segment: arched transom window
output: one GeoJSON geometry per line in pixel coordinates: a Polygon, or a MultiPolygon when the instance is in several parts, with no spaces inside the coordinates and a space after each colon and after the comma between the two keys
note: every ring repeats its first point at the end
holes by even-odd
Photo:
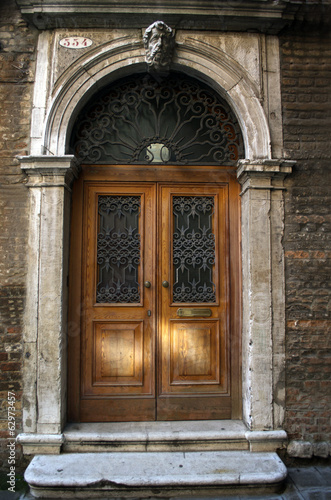
{"type": "Polygon", "coordinates": [[[225,165],[232,164],[244,156],[243,140],[237,119],[227,103],[216,92],[197,80],[173,72],[168,78],[159,82],[149,75],[144,74],[134,75],[116,82],[98,92],[80,112],[71,135],[70,150],[85,164],[144,164],[148,163],[169,164],[206,164],[225,165]]]}

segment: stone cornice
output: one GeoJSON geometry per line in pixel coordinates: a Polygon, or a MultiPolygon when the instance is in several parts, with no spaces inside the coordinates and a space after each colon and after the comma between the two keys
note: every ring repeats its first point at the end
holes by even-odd
{"type": "Polygon", "coordinates": [[[21,168],[28,177],[28,181],[26,185],[29,187],[64,187],[69,190],[73,181],[78,175],[79,169],[77,161],[74,155],[55,156],[49,155],[42,155],[38,156],[19,156],[17,157],[21,164],[21,168]]]}
{"type": "Polygon", "coordinates": [[[243,159],[238,161],[237,177],[239,180],[246,173],[263,173],[273,175],[282,174],[284,175],[292,173],[292,168],[296,163],[296,161],[281,159],[257,159],[255,160],[243,159]]]}
{"type": "Polygon", "coordinates": [[[238,161],[237,177],[242,187],[241,196],[249,189],[266,189],[273,190],[284,189],[283,185],[284,177],[292,172],[292,168],[296,162],[294,161],[282,159],[268,159],[254,160],[244,159],[238,161]]]}
{"type": "Polygon", "coordinates": [[[275,34],[293,22],[300,11],[300,3],[288,0],[276,2],[272,0],[252,0],[234,3],[227,0],[208,0],[204,1],[192,0],[164,0],[161,4],[134,0],[119,0],[115,1],[103,0],[67,0],[17,0],[23,16],[40,29],[63,28],[73,28],[78,26],[82,28],[139,28],[147,26],[156,20],[161,20],[178,29],[214,29],[226,31],[239,31],[256,30],[266,33],[275,34]]]}

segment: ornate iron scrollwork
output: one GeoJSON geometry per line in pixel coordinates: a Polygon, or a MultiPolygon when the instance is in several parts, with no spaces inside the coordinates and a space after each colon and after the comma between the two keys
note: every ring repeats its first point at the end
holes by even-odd
{"type": "Polygon", "coordinates": [[[215,237],[213,230],[214,196],[173,196],[174,231],[173,240],[173,264],[174,272],[173,301],[183,303],[199,303],[216,302],[216,289],[213,278],[213,271],[215,263],[215,237]]]}
{"type": "Polygon", "coordinates": [[[71,140],[71,150],[83,163],[144,164],[156,163],[167,164],[212,164],[223,165],[232,164],[243,155],[243,141],[237,120],[226,102],[214,91],[196,80],[173,73],[164,81],[159,82],[149,75],[137,75],[113,84],[94,97],[78,116],[71,140]]]}
{"type": "Polygon", "coordinates": [[[138,280],[138,270],[140,262],[141,247],[139,230],[140,196],[98,196],[99,229],[97,240],[97,251],[98,279],[96,297],[96,303],[140,303],[140,288],[138,280]]]}

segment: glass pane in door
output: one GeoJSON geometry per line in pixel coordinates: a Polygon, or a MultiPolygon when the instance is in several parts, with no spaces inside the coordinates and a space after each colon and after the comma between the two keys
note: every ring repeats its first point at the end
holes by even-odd
{"type": "Polygon", "coordinates": [[[139,220],[141,200],[139,196],[107,196],[103,195],[98,197],[98,213],[97,258],[97,276],[96,303],[140,303],[139,268],[141,260],[141,246],[139,230],[139,220]]]}
{"type": "Polygon", "coordinates": [[[214,274],[215,262],[215,236],[213,228],[214,202],[214,196],[173,196],[173,279],[173,301],[180,303],[216,303],[216,291],[214,274]]]}

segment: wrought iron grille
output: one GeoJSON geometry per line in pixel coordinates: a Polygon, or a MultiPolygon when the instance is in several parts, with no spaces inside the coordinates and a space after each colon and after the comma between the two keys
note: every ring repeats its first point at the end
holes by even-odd
{"type": "Polygon", "coordinates": [[[96,303],[140,303],[140,290],[138,276],[141,248],[139,229],[140,196],[98,196],[99,231],[97,237],[97,250],[98,280],[96,294],[96,303]]]}
{"type": "Polygon", "coordinates": [[[214,196],[174,196],[173,201],[174,233],[173,238],[173,270],[174,274],[173,301],[183,303],[197,303],[216,302],[215,286],[213,276],[215,261],[215,237],[213,230],[214,196]]]}
{"type": "Polygon", "coordinates": [[[107,87],[92,99],[79,115],[71,137],[71,151],[84,163],[147,164],[151,163],[170,164],[230,164],[243,156],[243,143],[240,129],[236,118],[226,102],[215,92],[200,82],[174,73],[167,80],[159,82],[149,75],[136,75],[107,87]]]}

